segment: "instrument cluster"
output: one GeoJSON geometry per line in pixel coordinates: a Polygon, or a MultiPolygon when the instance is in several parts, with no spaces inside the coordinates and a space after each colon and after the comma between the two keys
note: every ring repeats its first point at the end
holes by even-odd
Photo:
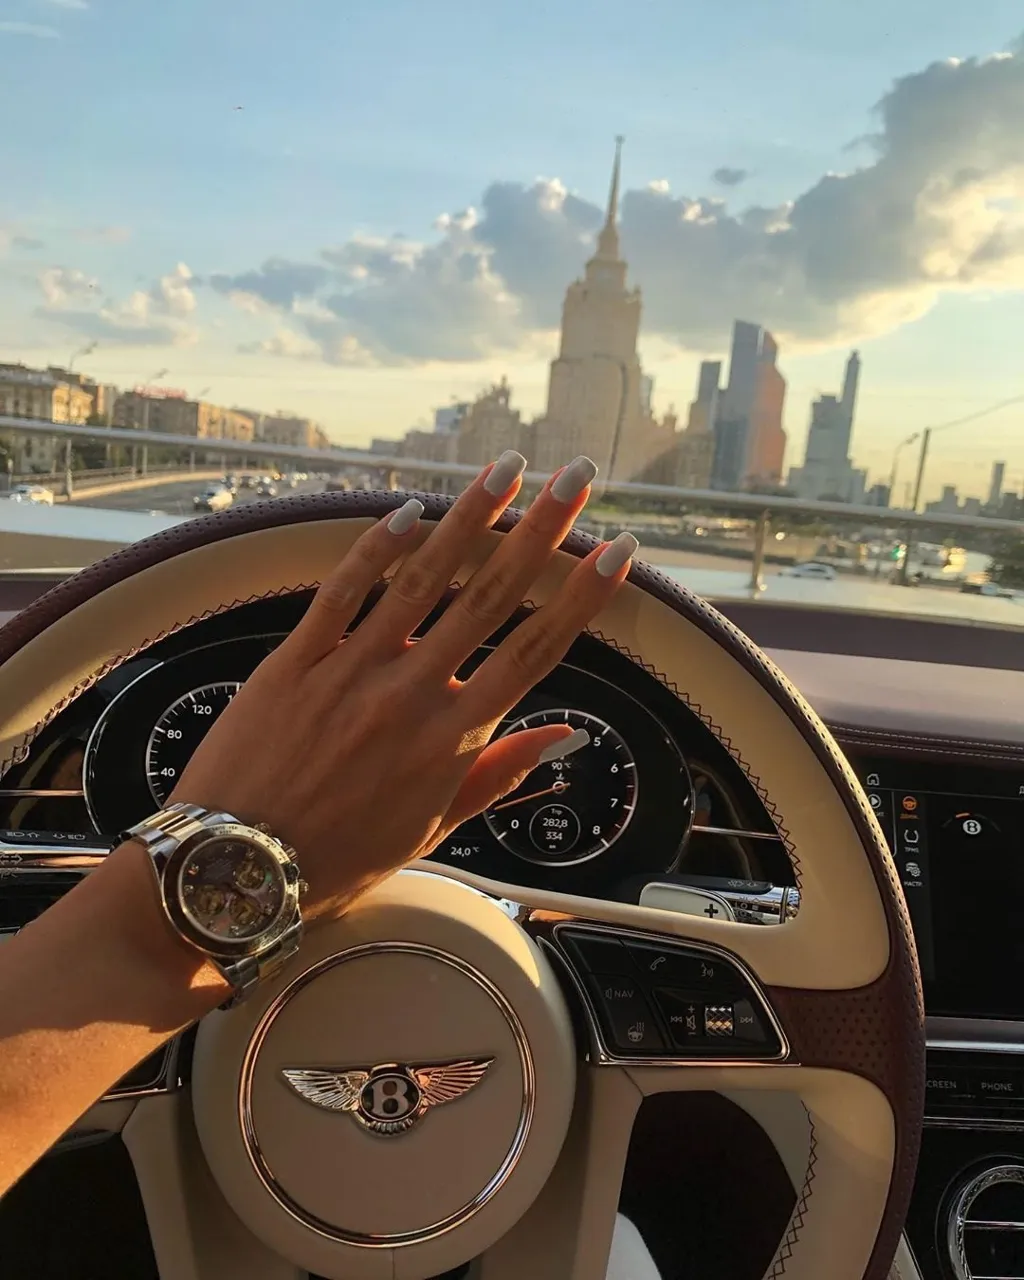
{"type": "MultiPolygon", "coordinates": [[[[556,722],[589,733],[589,743],[569,756],[540,763],[517,788],[445,838],[432,855],[437,860],[498,881],[636,902],[644,884],[678,875],[720,876],[789,884],[792,870],[770,819],[743,773],[710,731],[654,677],[596,640],[583,636],[556,669],[521,701],[498,726],[497,736],[556,722]]],[[[61,713],[34,743],[29,757],[0,780],[0,838],[9,841],[106,843],[166,803],[193,752],[255,668],[282,641],[301,614],[304,600],[292,598],[250,604],[194,625],[123,664],[61,713]]],[[[460,673],[464,677],[491,652],[485,645],[460,673]]]]}

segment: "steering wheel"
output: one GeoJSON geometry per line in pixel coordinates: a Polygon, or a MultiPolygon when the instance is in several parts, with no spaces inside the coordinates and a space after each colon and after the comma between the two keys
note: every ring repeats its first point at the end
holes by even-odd
{"type": "MultiPolygon", "coordinates": [[[[728,750],[771,812],[790,854],[801,895],[799,914],[781,927],[767,928],[493,883],[426,862],[392,878],[342,918],[313,932],[288,967],[241,1006],[209,1015],[198,1028],[191,1089],[138,1102],[122,1133],[138,1175],[162,1280],[296,1280],[307,1273],[347,1280],[424,1280],[475,1258],[483,1280],[603,1280],[633,1120],[644,1097],[671,1091],[717,1090],[756,1118],[776,1146],[796,1189],[795,1209],[766,1275],[774,1280],[884,1280],[898,1244],[915,1174],[923,1109],[924,1039],[921,988],[910,924],[892,860],[865,796],[831,736],[793,687],[749,640],[706,603],[640,562],[591,633],[641,666],[697,714],[728,750]],[[711,956],[741,982],[774,1047],[762,1055],[637,1054],[613,1045],[594,1012],[595,990],[621,994],[633,979],[600,976],[601,963],[586,960],[587,941],[615,949],[620,970],[646,941],[680,964],[711,956]],[[586,1047],[578,1049],[572,1016],[591,1026],[586,1047]]],[[[107,672],[171,632],[247,602],[314,587],[365,528],[405,500],[405,494],[357,492],[294,497],[183,523],[94,564],[26,609],[0,633],[0,762],[6,768],[59,711],[107,672]]],[[[543,605],[594,541],[573,532],[537,582],[526,607],[543,605]]],[[[467,552],[456,585],[490,554],[518,517],[511,511],[467,552]]],[[[424,494],[424,524],[442,518],[450,500],[424,494]]]]}

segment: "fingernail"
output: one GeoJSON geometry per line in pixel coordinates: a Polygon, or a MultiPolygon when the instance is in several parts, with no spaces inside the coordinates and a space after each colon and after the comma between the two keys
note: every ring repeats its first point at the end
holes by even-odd
{"type": "Polygon", "coordinates": [[[397,536],[404,535],[412,529],[424,512],[424,504],[418,499],[410,498],[389,517],[387,524],[388,531],[397,536]]]}
{"type": "Polygon", "coordinates": [[[496,497],[504,495],[525,470],[528,460],[516,450],[507,450],[497,458],[483,486],[487,492],[496,497]]]}
{"type": "Polygon", "coordinates": [[[595,566],[598,574],[604,577],[613,577],[628,562],[638,549],[639,544],[637,538],[629,532],[621,532],[612,542],[607,545],[598,557],[595,566]]]}
{"type": "Polygon", "coordinates": [[[540,754],[538,758],[538,765],[563,758],[588,745],[591,740],[590,734],[585,729],[577,729],[573,733],[546,747],[540,754]]]}
{"type": "Polygon", "coordinates": [[[559,501],[567,504],[574,501],[586,486],[590,484],[598,473],[598,467],[588,456],[580,455],[567,465],[551,485],[550,493],[559,501]]]}

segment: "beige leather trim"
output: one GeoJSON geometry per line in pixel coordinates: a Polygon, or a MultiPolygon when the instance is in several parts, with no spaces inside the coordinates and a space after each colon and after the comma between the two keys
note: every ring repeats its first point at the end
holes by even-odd
{"type": "MultiPolygon", "coordinates": [[[[869,984],[884,971],[889,953],[887,926],[874,878],[850,816],[811,749],[768,693],[707,635],[639,589],[627,583],[591,630],[663,675],[712,725],[739,761],[757,761],[757,786],[770,796],[793,853],[803,894],[799,917],[783,929],[772,930],[693,919],[687,922],[691,934],[729,947],[736,928],[751,930],[743,952],[768,985],[842,989],[869,984]]],[[[0,669],[0,762],[9,761],[55,711],[111,665],[189,622],[250,599],[280,593],[319,581],[369,521],[355,519],[288,525],[248,533],[182,553],[119,582],[70,612],[17,652],[0,669]]],[[[559,552],[532,592],[534,603],[541,604],[557,589],[577,560],[559,552]]],[[[491,552],[502,535],[490,533],[472,549],[460,579],[491,552]]]]}
{"type": "Polygon", "coordinates": [[[710,1088],[732,1097],[755,1090],[793,1094],[803,1106],[806,1119],[801,1137],[799,1125],[788,1124],[788,1132],[771,1133],[789,1170],[803,1170],[798,1187],[797,1206],[765,1280],[822,1280],[823,1260],[828,1260],[828,1280],[862,1280],[873,1248],[876,1230],[886,1205],[895,1153],[894,1115],[884,1094],[866,1079],[848,1073],[797,1067],[778,1067],[759,1072],[743,1067],[704,1071],[637,1068],[628,1072],[645,1095],[710,1088]]]}

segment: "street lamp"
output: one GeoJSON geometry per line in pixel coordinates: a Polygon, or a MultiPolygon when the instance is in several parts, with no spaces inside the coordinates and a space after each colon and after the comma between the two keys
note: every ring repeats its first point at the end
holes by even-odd
{"type": "Polygon", "coordinates": [[[888,507],[893,508],[895,504],[896,482],[899,456],[903,448],[915,442],[920,437],[920,432],[915,432],[900,442],[896,447],[894,451],[889,483],[888,507]]]}
{"type": "MultiPolygon", "coordinates": [[[[68,361],[67,370],[69,376],[67,388],[66,421],[70,424],[73,420],[72,403],[72,385],[71,378],[75,362],[79,357],[91,354],[98,347],[98,342],[93,340],[72,353],[68,361]]],[[[69,500],[72,495],[72,442],[70,436],[65,442],[65,493],[69,500]]],[[[54,463],[55,465],[56,442],[54,440],[54,463]]]]}

